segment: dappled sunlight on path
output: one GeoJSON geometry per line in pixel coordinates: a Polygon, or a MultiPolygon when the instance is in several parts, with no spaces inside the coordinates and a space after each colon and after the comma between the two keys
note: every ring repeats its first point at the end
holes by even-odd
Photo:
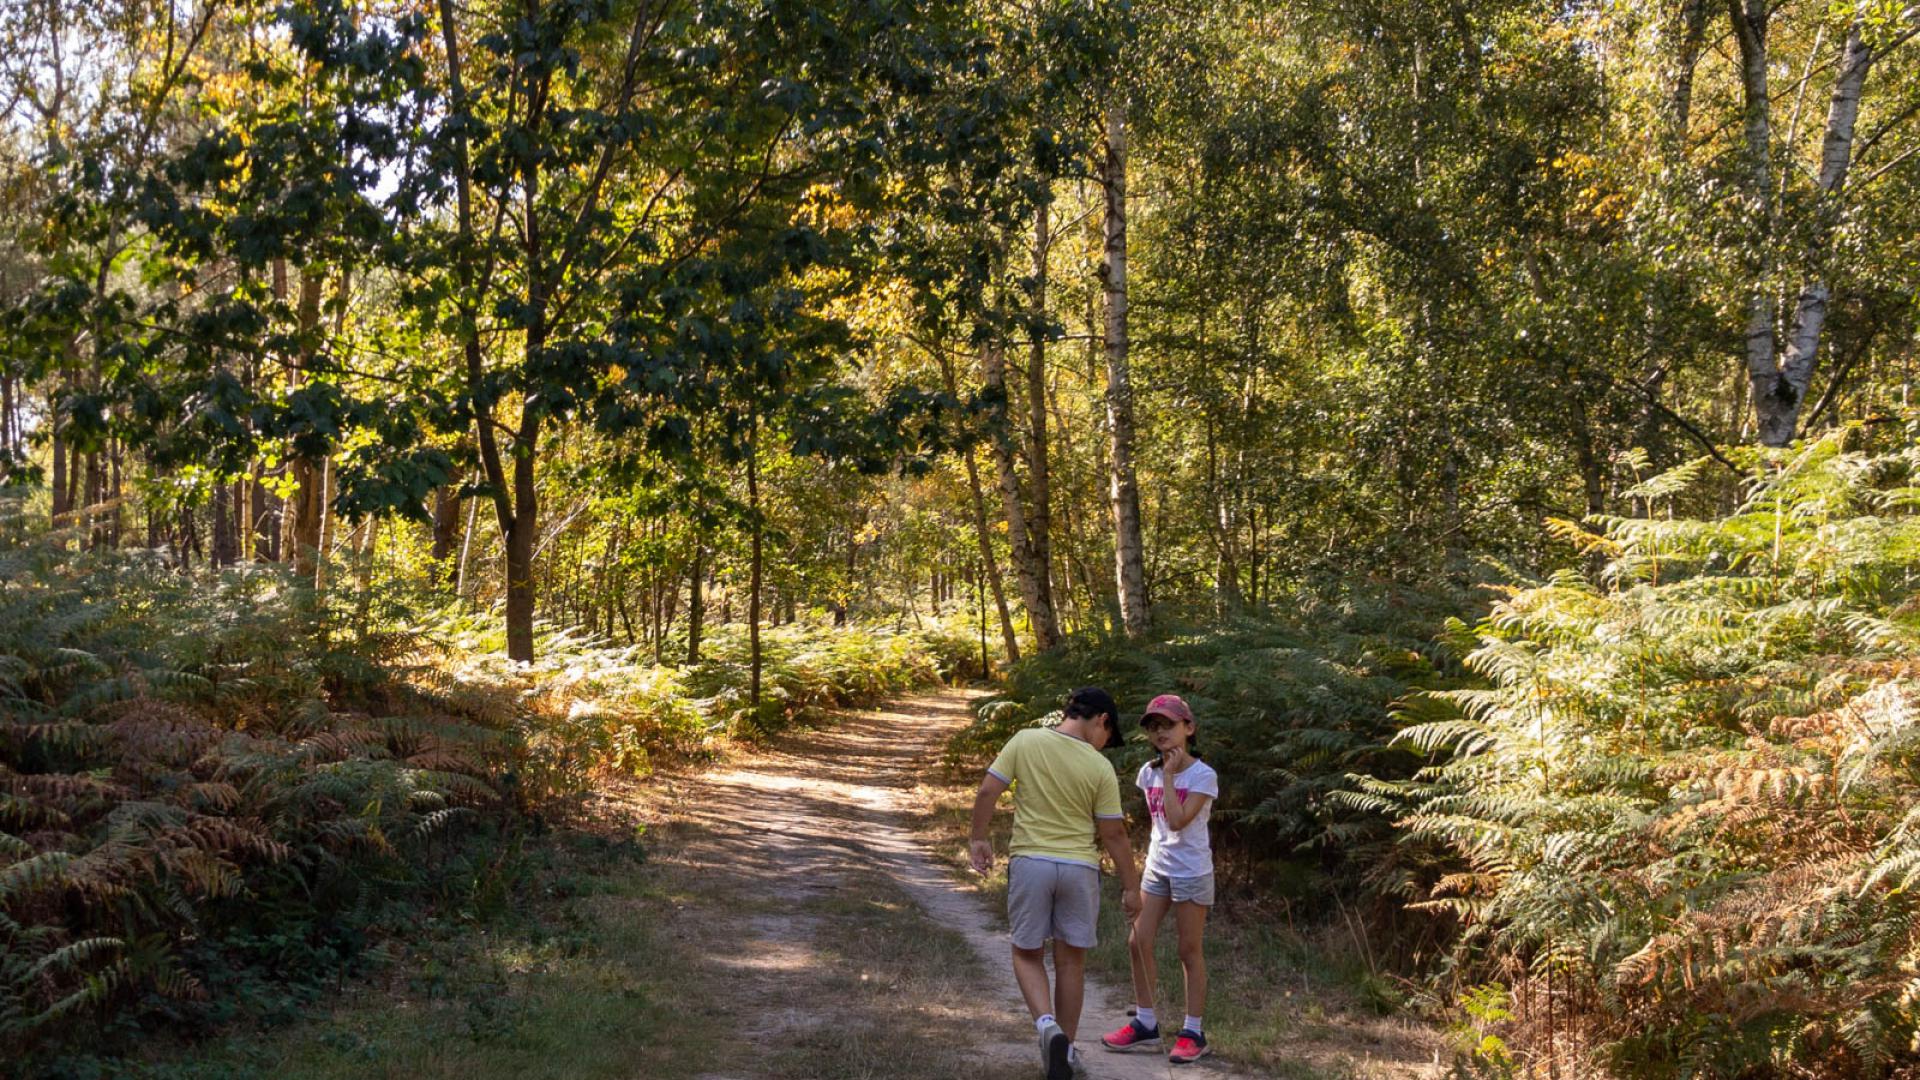
{"type": "MultiPolygon", "coordinates": [[[[701,979],[726,1013],[715,1037],[739,1042],[703,1080],[785,1077],[963,1077],[969,1080],[1031,1080],[1041,1074],[1036,1044],[1008,966],[1008,944],[975,893],[954,880],[905,822],[920,809],[921,779],[935,767],[946,737],[969,720],[969,694],[948,691],[849,716],[832,728],[791,733],[707,773],[679,777],[654,788],[670,801],[652,808],[665,827],[652,846],[656,858],[673,867],[690,901],[675,933],[692,944],[701,979]]],[[[1090,984],[1080,1041],[1092,1077],[1110,1080],[1165,1080],[1172,1072],[1162,1057],[1108,1055],[1097,1048],[1097,1033],[1122,1018],[1126,997],[1090,984]]],[[[1180,1071],[1180,1075],[1239,1076],[1218,1059],[1180,1071]]]]}

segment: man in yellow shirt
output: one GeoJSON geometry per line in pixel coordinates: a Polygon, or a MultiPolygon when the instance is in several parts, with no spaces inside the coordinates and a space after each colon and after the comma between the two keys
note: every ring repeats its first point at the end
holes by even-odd
{"type": "Polygon", "coordinates": [[[1057,727],[1021,730],[1005,744],[980,785],[973,811],[969,854],[975,871],[985,874],[995,857],[987,829],[1000,794],[1012,786],[1015,816],[1009,851],[1008,906],[1014,975],[1036,1025],[1048,1080],[1070,1080],[1077,1055],[1073,1042],[1083,1001],[1085,952],[1095,944],[1099,893],[1099,842],[1112,858],[1123,885],[1122,908],[1130,918],[1140,909],[1139,880],[1124,824],[1115,771],[1099,750],[1120,740],[1117,707],[1109,694],[1096,686],[1073,691],[1057,727]],[[1053,939],[1055,982],[1050,994],[1042,950],[1047,939],[1053,939]]]}

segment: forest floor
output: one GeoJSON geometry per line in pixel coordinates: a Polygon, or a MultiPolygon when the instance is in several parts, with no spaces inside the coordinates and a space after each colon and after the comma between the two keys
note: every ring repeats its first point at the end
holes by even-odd
{"type": "MultiPolygon", "coordinates": [[[[968,694],[947,691],[852,715],[829,728],[795,732],[707,768],[603,791],[590,818],[603,837],[643,837],[645,859],[615,859],[611,843],[573,845],[570,869],[554,875],[550,910],[533,925],[421,948],[385,985],[348,986],[333,1013],[260,1038],[229,1038],[165,1073],[185,1077],[603,1077],[633,1080],[867,1080],[1032,1080],[1040,1075],[1038,1047],[1009,972],[1006,941],[990,902],[1004,887],[1003,872],[983,881],[955,869],[972,785],[939,764],[946,737],[968,720],[968,694]]],[[[1372,1015],[1315,964],[1312,949],[1273,948],[1270,938],[1222,920],[1226,942],[1210,942],[1217,1000],[1241,998],[1209,1014],[1217,1053],[1195,1066],[1171,1068],[1160,1055],[1111,1055],[1098,1049],[1098,1035],[1125,1020],[1125,946],[1117,914],[1106,910],[1079,1039],[1091,1078],[1408,1078],[1438,1075],[1439,1034],[1413,1020],[1372,1015]]]]}

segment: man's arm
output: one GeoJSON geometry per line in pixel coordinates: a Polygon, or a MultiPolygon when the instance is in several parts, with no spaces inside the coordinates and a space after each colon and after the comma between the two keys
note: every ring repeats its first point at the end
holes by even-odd
{"type": "Polygon", "coordinates": [[[984,874],[990,870],[993,860],[993,849],[989,836],[989,825],[1000,795],[1010,787],[1008,782],[990,772],[983,779],[978,791],[972,813],[969,848],[970,860],[974,871],[984,874]]]}
{"type": "Polygon", "coordinates": [[[1117,818],[1096,818],[1098,836],[1114,863],[1116,871],[1122,882],[1122,909],[1130,916],[1137,915],[1141,905],[1139,892],[1140,882],[1123,819],[1117,818]]]}

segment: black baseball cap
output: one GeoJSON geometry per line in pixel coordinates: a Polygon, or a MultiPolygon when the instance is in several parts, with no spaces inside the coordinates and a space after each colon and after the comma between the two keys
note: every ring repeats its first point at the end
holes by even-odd
{"type": "Polygon", "coordinates": [[[1068,696],[1064,709],[1066,715],[1089,719],[1103,714],[1107,717],[1110,730],[1110,743],[1118,744],[1123,736],[1120,726],[1120,714],[1117,704],[1110,694],[1102,688],[1090,686],[1074,690],[1068,696]]]}

